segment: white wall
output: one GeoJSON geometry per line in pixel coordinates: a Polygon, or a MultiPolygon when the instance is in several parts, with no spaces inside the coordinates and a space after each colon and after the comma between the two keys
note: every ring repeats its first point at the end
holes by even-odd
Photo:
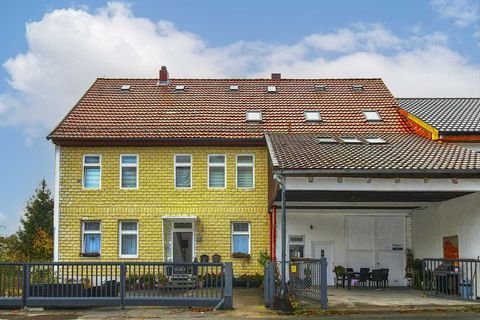
{"type": "MultiPolygon", "coordinates": [[[[306,212],[303,210],[287,210],[287,261],[289,258],[288,246],[289,236],[293,235],[300,236],[305,236],[304,257],[313,257],[312,246],[312,242],[333,242],[334,246],[334,251],[333,260],[328,256],[330,269],[337,265],[355,267],[355,261],[349,261],[347,256],[346,217],[350,216],[361,219],[365,218],[372,222],[380,221],[382,220],[372,220],[374,216],[383,217],[389,216],[396,217],[405,217],[407,213],[390,213],[386,210],[348,210],[344,213],[334,213],[320,212],[327,209],[316,212],[314,208],[306,212]]],[[[373,268],[378,264],[382,267],[392,268],[392,278],[395,274],[395,283],[391,282],[392,285],[404,285],[403,277],[405,261],[405,250],[402,251],[400,257],[401,263],[396,263],[390,267],[391,261],[386,258],[385,253],[398,253],[398,251],[393,251],[387,250],[372,244],[371,256],[372,260],[363,266],[373,268]]],[[[282,260],[281,253],[281,218],[280,209],[277,212],[277,260],[282,260]]],[[[408,237],[407,227],[404,219],[403,227],[400,223],[400,228],[405,228],[398,233],[403,235],[400,241],[404,248],[410,241],[404,238],[408,237]]],[[[372,239],[376,239],[376,235],[378,231],[372,230],[372,239]]],[[[353,259],[354,250],[350,247],[349,256],[353,259]]],[[[388,239],[383,236],[377,239],[388,239]]],[[[392,242],[387,241],[390,248],[392,242]]],[[[394,243],[399,243],[399,240],[395,240],[394,243]]],[[[375,229],[374,225],[371,226],[375,229]]]]}
{"type": "Polygon", "coordinates": [[[436,205],[423,210],[417,210],[413,212],[411,217],[412,221],[411,225],[412,231],[412,247],[416,258],[443,258],[443,236],[449,236],[458,235],[459,243],[459,254],[461,258],[477,258],[480,254],[480,191],[473,194],[442,202],[436,205]]]}
{"type": "MultiPolygon", "coordinates": [[[[336,265],[340,264],[345,266],[345,235],[344,231],[345,225],[344,215],[338,214],[329,215],[331,214],[306,213],[288,212],[287,215],[287,261],[288,259],[288,235],[305,235],[305,249],[304,253],[305,257],[312,257],[312,241],[335,241],[334,264],[336,265]],[[311,230],[310,226],[314,227],[311,230]]],[[[281,216],[277,211],[277,259],[281,261],[281,234],[280,230],[281,216]]]]}

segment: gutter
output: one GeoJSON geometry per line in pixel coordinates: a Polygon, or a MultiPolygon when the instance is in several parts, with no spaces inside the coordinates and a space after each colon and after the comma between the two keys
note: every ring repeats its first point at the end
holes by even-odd
{"type": "Polygon", "coordinates": [[[437,170],[427,169],[415,169],[411,170],[397,169],[284,169],[274,168],[273,172],[278,175],[287,176],[350,176],[367,177],[378,176],[401,177],[399,176],[410,177],[414,176],[423,177],[461,177],[476,178],[480,177],[480,170],[476,169],[461,169],[457,170],[441,169],[437,170]]]}

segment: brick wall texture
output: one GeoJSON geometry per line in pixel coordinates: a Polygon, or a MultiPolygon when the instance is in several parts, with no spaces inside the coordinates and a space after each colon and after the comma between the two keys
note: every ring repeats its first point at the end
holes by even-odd
{"type": "Polygon", "coordinates": [[[59,261],[124,261],[119,256],[119,220],[137,220],[139,232],[139,252],[136,261],[164,261],[164,239],[162,235],[163,216],[196,216],[195,256],[219,254],[223,261],[233,261],[235,275],[244,274],[264,273],[258,261],[260,251],[267,250],[269,246],[268,211],[268,167],[267,149],[262,147],[243,148],[238,147],[120,147],[62,147],[60,159],[60,208],[59,231],[59,261]],[[101,256],[94,258],[81,257],[81,224],[83,220],[100,220],[102,229],[101,240],[101,256]],[[251,223],[251,257],[250,261],[231,257],[231,223],[239,221],[251,223]],[[226,154],[227,164],[227,189],[207,189],[207,154],[226,154]],[[82,188],[83,162],[83,154],[97,154],[102,155],[101,190],[86,190],[82,188]],[[124,190],[119,187],[121,154],[139,154],[139,185],[137,190],[124,190]],[[236,189],[236,154],[255,154],[255,187],[251,189],[236,189]],[[186,190],[174,188],[174,154],[192,154],[192,189],[186,190]]]}

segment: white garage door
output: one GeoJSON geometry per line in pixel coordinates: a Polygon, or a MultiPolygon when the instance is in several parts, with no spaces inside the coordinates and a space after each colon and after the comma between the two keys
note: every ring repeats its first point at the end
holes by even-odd
{"type": "Polygon", "coordinates": [[[405,285],[404,277],[405,263],[405,216],[346,216],[346,223],[347,247],[347,266],[353,268],[356,272],[362,267],[366,267],[372,269],[389,268],[389,275],[390,285],[395,286],[405,285]]]}

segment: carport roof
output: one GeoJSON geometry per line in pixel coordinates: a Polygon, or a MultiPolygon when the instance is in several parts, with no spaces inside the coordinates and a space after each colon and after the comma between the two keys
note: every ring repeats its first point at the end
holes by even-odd
{"type": "Polygon", "coordinates": [[[404,133],[394,133],[354,134],[342,135],[334,133],[330,134],[300,134],[266,133],[267,143],[273,165],[275,170],[294,175],[309,174],[315,173],[329,175],[341,174],[346,175],[388,175],[418,175],[426,177],[434,175],[471,176],[480,176],[480,155],[474,151],[452,144],[435,142],[414,134],[404,133]],[[383,139],[386,143],[368,143],[366,139],[374,137],[383,139]],[[357,138],[360,142],[354,143],[347,143],[342,140],[345,136],[357,138]],[[320,142],[319,136],[333,138],[333,143],[320,142]]]}

